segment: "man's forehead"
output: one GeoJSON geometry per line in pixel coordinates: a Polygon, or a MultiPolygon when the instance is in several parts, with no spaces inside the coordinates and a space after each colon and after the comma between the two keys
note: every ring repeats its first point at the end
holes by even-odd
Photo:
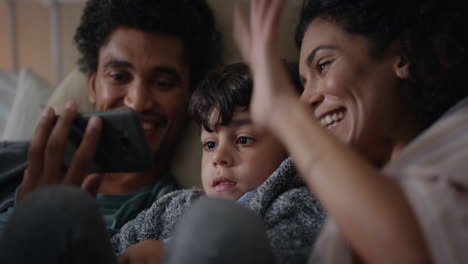
{"type": "Polygon", "coordinates": [[[111,61],[123,62],[118,66],[131,66],[144,65],[148,67],[152,67],[164,65],[178,68],[186,64],[183,41],[176,37],[170,35],[157,33],[148,33],[140,30],[128,28],[118,28],[111,33],[108,40],[99,50],[99,65],[103,66],[107,64],[111,61]]]}

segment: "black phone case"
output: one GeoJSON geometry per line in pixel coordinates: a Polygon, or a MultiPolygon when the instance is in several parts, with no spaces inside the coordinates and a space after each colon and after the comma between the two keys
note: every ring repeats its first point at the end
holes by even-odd
{"type": "Polygon", "coordinates": [[[120,109],[111,111],[80,114],[75,120],[70,132],[65,151],[65,157],[64,162],[65,168],[68,168],[72,159],[73,155],[78,148],[85,132],[87,123],[91,116],[97,115],[103,120],[103,128],[94,160],[90,169],[90,173],[115,172],[143,172],[151,170],[153,163],[152,153],[149,149],[141,123],[136,113],[130,109],[120,109]]]}

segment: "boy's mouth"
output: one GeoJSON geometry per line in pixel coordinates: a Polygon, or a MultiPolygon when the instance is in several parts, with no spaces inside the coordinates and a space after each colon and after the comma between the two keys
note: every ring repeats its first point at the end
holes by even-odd
{"type": "Polygon", "coordinates": [[[236,182],[225,177],[218,177],[213,180],[213,182],[212,187],[218,192],[222,192],[228,190],[232,188],[237,184],[236,182]]]}

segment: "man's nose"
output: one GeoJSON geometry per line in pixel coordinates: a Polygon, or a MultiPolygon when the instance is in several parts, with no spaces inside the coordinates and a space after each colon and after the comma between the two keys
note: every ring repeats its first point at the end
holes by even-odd
{"type": "Polygon", "coordinates": [[[153,104],[150,87],[147,86],[142,83],[136,83],[134,84],[128,88],[126,96],[124,102],[127,107],[131,108],[137,112],[142,112],[144,111],[152,108],[153,104]]]}

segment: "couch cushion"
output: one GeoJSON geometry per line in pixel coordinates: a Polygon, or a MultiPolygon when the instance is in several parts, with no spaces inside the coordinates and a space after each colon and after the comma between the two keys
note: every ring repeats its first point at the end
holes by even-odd
{"type": "Polygon", "coordinates": [[[18,77],[17,88],[17,92],[14,99],[10,114],[9,114],[3,135],[1,140],[7,140],[12,141],[31,140],[35,126],[42,113],[48,99],[54,90],[54,86],[31,70],[27,68],[21,71],[18,77]]]}
{"type": "Polygon", "coordinates": [[[47,105],[53,107],[57,113],[61,113],[65,106],[66,102],[72,100],[76,102],[78,106],[80,112],[93,112],[95,108],[88,100],[87,95],[86,80],[86,76],[76,69],[69,73],[66,77],[57,87],[55,91],[50,98],[47,103],[47,105]]]}

